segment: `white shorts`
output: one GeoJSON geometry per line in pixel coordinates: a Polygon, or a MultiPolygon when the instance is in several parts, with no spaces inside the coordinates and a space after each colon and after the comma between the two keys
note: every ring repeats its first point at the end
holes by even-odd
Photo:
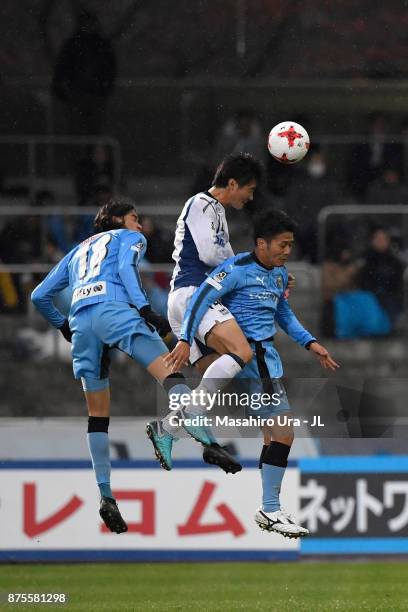
{"type": "MultiPolygon", "coordinates": [[[[168,319],[174,334],[179,338],[184,317],[188,307],[191,298],[197,287],[193,286],[189,286],[180,288],[170,292],[168,299],[168,319]]],[[[195,336],[201,343],[205,345],[205,338],[209,331],[213,328],[216,323],[220,323],[234,318],[228,309],[218,301],[210,307],[204,315],[196,332],[195,336]]],[[[203,349],[202,351],[196,341],[193,341],[190,353],[190,362],[193,364],[206,354],[203,349]]]]}

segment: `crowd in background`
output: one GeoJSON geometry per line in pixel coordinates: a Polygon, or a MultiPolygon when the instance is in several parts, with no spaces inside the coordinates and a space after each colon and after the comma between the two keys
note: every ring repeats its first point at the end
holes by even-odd
{"type": "MultiPolygon", "coordinates": [[[[262,127],[252,111],[244,109],[227,119],[216,137],[212,159],[197,168],[195,176],[191,176],[191,193],[209,188],[216,163],[230,152],[247,151],[264,161],[265,179],[254,201],[247,205],[249,216],[268,206],[285,210],[299,224],[294,259],[322,265],[322,332],[327,336],[342,338],[389,335],[397,327],[403,310],[403,275],[408,247],[406,243],[407,225],[399,216],[376,215],[367,218],[342,216],[332,217],[327,224],[324,253],[319,253],[318,232],[318,214],[327,205],[348,203],[388,205],[408,203],[408,190],[406,182],[407,148],[404,142],[388,142],[386,117],[378,113],[367,118],[367,142],[349,145],[342,173],[330,155],[330,146],[313,146],[307,157],[294,167],[278,164],[267,154],[262,127]]],[[[0,261],[13,264],[46,262],[55,263],[76,244],[92,234],[92,215],[68,216],[50,214],[45,216],[7,217],[0,229],[0,261]]],[[[74,205],[100,207],[113,196],[115,168],[111,148],[101,143],[87,146],[73,168],[74,205]]],[[[154,209],[151,216],[143,219],[144,231],[148,239],[144,279],[152,302],[159,311],[165,313],[169,277],[167,273],[149,272],[148,264],[170,264],[173,236],[154,216],[154,209]]],[[[24,312],[27,294],[40,275],[9,275],[2,273],[0,277],[0,307],[3,312],[24,312]]],[[[59,202],[51,189],[41,189],[35,193],[32,205],[51,209],[59,202]]],[[[9,187],[2,196],[13,195],[13,190],[9,187]]],[[[21,185],[17,189],[19,195],[24,195],[21,185]]]]}
{"type": "MultiPolygon", "coordinates": [[[[318,215],[325,206],[348,203],[383,205],[408,204],[408,119],[401,117],[397,130],[389,124],[386,114],[375,113],[366,118],[361,141],[347,144],[341,157],[326,143],[315,142],[305,160],[294,166],[280,165],[268,155],[265,143],[266,128],[252,109],[243,107],[217,126],[209,152],[202,151],[202,158],[191,169],[191,188],[185,197],[210,186],[215,167],[226,154],[243,151],[251,153],[265,164],[265,180],[254,200],[247,208],[250,217],[259,210],[271,207],[283,209],[299,223],[294,259],[321,265],[323,305],[322,330],[325,335],[345,338],[388,335],[398,328],[403,308],[403,275],[408,253],[408,222],[405,217],[379,214],[372,218],[340,216],[332,217],[327,224],[323,251],[318,239],[318,215]],[[389,138],[396,130],[400,139],[389,138]]],[[[80,10],[71,33],[60,46],[53,59],[52,94],[61,106],[60,112],[65,113],[68,133],[81,135],[103,135],[107,101],[114,88],[118,70],[117,46],[113,45],[113,35],[108,35],[95,14],[80,10]]],[[[5,217],[0,221],[0,262],[12,264],[55,263],[76,244],[92,234],[92,215],[66,216],[51,213],[45,216],[5,217]]],[[[281,63],[275,61],[274,70],[278,74],[284,67],[286,37],[268,40],[266,24],[272,17],[275,24],[281,20],[287,33],[296,27],[307,30],[309,39],[315,40],[308,55],[303,54],[289,72],[286,65],[286,76],[302,76],[325,33],[331,27],[326,10],[312,0],[292,14],[284,2],[273,2],[273,16],[265,13],[267,3],[252,3],[247,27],[259,26],[259,57],[246,58],[245,71],[256,70],[256,76],[270,73],[267,50],[271,40],[280,46],[281,63]],[[263,4],[264,12],[256,10],[255,4],[263,4]]],[[[83,148],[79,161],[72,162],[73,205],[99,207],[109,200],[116,188],[114,177],[118,174],[111,148],[101,142],[83,148]]],[[[153,208],[152,215],[143,219],[144,231],[148,239],[144,279],[153,304],[160,312],[165,313],[168,282],[168,274],[148,271],[149,264],[171,264],[172,235],[154,216],[153,208]]],[[[0,271],[0,312],[22,312],[26,306],[26,296],[41,275],[11,275],[0,271]]],[[[26,186],[6,183],[0,167],[0,197],[22,196],[34,206],[52,208],[59,204],[58,195],[48,185],[32,194],[26,186]]],[[[393,76],[387,53],[389,38],[386,43],[361,60],[360,73],[379,78],[393,76]]],[[[173,53],[173,70],[188,75],[194,64],[194,54],[186,57],[173,53]]],[[[343,42],[358,31],[360,39],[370,35],[366,22],[354,19],[343,42]]],[[[165,37],[154,49],[164,67],[163,54],[166,44],[165,37]]],[[[337,36],[346,14],[338,5],[337,36]]],[[[181,3],[185,24],[192,15],[186,3],[181,3]]],[[[230,69],[229,50],[223,47],[224,68],[230,69]]],[[[292,118],[312,130],[308,116],[292,118]]],[[[402,18],[393,34],[397,37],[404,31],[402,18]]],[[[389,23],[390,10],[382,7],[384,23],[389,23]]],[[[322,74],[325,70],[324,56],[318,53],[322,74]]],[[[216,28],[213,33],[215,46],[222,28],[216,28]]],[[[212,13],[205,1],[204,13],[207,19],[212,13]]],[[[393,62],[394,72],[405,68],[393,62]]],[[[223,24],[223,15],[218,15],[218,25],[223,24]]],[[[146,39],[141,31],[140,46],[146,39]]],[[[348,76],[355,76],[347,65],[348,76]]],[[[216,75],[217,69],[213,65],[211,74],[216,75]]],[[[396,2],[392,14],[396,17],[396,2]]]]}

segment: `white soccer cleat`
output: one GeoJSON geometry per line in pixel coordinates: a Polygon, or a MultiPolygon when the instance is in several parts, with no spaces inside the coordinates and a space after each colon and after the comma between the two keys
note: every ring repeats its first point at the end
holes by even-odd
{"type": "Polygon", "coordinates": [[[254,518],[260,529],[281,534],[282,536],[290,538],[300,538],[309,535],[309,530],[298,525],[295,522],[291,515],[282,509],[274,512],[264,512],[260,507],[256,513],[254,518]]]}

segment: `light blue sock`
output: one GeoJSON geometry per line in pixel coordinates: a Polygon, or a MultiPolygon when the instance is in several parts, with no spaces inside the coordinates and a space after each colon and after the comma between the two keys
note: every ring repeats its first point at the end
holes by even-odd
{"type": "Polygon", "coordinates": [[[113,498],[110,482],[111,465],[109,455],[109,438],[107,433],[103,432],[92,432],[87,434],[88,444],[96,479],[100,492],[101,496],[113,498]]]}
{"type": "Polygon", "coordinates": [[[268,464],[262,462],[262,487],[263,491],[262,500],[262,508],[264,512],[274,512],[280,509],[279,493],[282,481],[286,468],[268,464]]]}

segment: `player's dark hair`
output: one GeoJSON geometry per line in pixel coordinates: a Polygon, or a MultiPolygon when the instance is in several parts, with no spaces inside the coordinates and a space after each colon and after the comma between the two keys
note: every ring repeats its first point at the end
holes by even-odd
{"type": "Polygon", "coordinates": [[[259,161],[249,153],[240,153],[238,154],[232,154],[224,158],[224,159],[218,167],[213,180],[213,186],[220,187],[227,187],[229,179],[235,179],[240,187],[242,187],[253,181],[259,182],[262,177],[262,163],[259,161]]]}
{"type": "Polygon", "coordinates": [[[122,217],[136,208],[131,201],[119,198],[115,198],[112,198],[104,205],[100,208],[94,219],[94,227],[97,232],[101,232],[121,228],[122,224],[113,219],[113,217],[122,217]]]}
{"type": "Polygon", "coordinates": [[[257,216],[254,220],[254,232],[253,234],[255,243],[256,245],[258,237],[269,241],[279,234],[286,232],[290,232],[295,233],[297,228],[296,223],[284,212],[280,210],[269,210],[257,216]]]}

